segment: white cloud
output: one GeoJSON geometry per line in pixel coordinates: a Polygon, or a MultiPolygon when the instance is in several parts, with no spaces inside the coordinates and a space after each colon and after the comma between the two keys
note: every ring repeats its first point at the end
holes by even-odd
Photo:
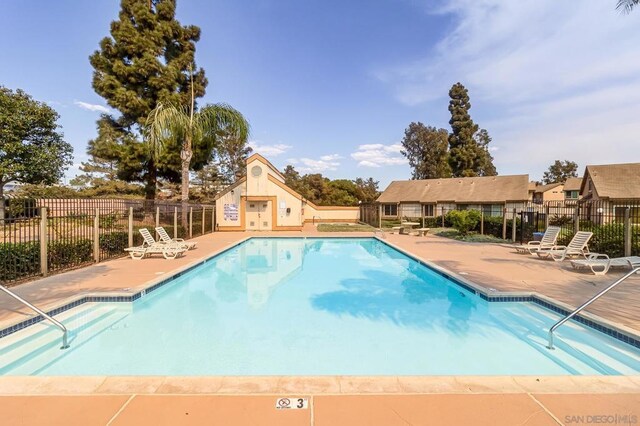
{"type": "Polygon", "coordinates": [[[337,154],[332,154],[330,155],[323,155],[318,159],[304,158],[291,158],[287,160],[291,164],[295,165],[299,172],[304,173],[319,173],[336,170],[340,164],[340,162],[336,160],[343,158],[337,154]]]}
{"type": "Polygon", "coordinates": [[[272,145],[264,144],[260,141],[251,141],[247,144],[253,149],[254,152],[267,157],[275,157],[284,153],[293,147],[285,144],[274,144],[272,145]]]}
{"type": "Polygon", "coordinates": [[[95,112],[110,113],[112,110],[104,106],[96,104],[92,104],[80,101],[74,100],[74,104],[83,109],[95,112]]]}
{"type": "Polygon", "coordinates": [[[636,51],[640,38],[640,13],[624,15],[615,10],[615,1],[585,0],[578,4],[552,0],[444,0],[443,6],[433,13],[448,14],[453,20],[453,28],[448,30],[428,58],[377,71],[376,76],[392,88],[398,100],[407,105],[415,105],[436,100],[444,107],[450,85],[459,80],[470,90],[473,118],[491,133],[494,143],[500,144],[500,154],[495,158],[501,173],[546,168],[554,159],[563,158],[579,161],[581,165],[623,161],[637,157],[637,135],[640,131],[640,57],[636,51]],[[604,151],[607,155],[594,154],[604,151]]]}
{"type": "Polygon", "coordinates": [[[352,153],[351,157],[358,162],[358,166],[369,167],[376,167],[408,164],[406,158],[401,154],[402,146],[399,144],[386,145],[382,144],[365,144],[363,145],[359,145],[356,152],[352,153]]]}
{"type": "Polygon", "coordinates": [[[320,157],[320,160],[329,162],[333,161],[344,158],[338,154],[332,154],[330,155],[325,155],[320,157]]]}

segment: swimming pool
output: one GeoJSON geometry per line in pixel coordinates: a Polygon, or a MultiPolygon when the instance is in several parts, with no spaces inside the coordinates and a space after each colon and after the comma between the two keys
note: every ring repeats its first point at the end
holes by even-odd
{"type": "Polygon", "coordinates": [[[437,272],[376,239],[253,238],[230,249],[132,303],[86,303],[56,316],[71,330],[70,349],[60,351],[60,331],[42,322],[0,339],[0,374],[9,375],[527,375],[638,374],[640,370],[640,350],[573,321],[557,330],[557,350],[546,350],[546,331],[561,315],[529,302],[489,302],[437,272]]]}

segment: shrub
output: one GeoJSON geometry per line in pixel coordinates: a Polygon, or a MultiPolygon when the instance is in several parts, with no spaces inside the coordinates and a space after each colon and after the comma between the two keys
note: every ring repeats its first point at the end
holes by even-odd
{"type": "Polygon", "coordinates": [[[104,214],[99,216],[99,227],[102,228],[112,228],[117,227],[119,219],[119,215],[114,212],[110,212],[112,213],[104,214]]]}
{"type": "Polygon", "coordinates": [[[573,224],[573,217],[571,216],[566,216],[554,215],[549,218],[549,225],[554,226],[558,226],[562,227],[571,224],[573,224]]]}
{"type": "Polygon", "coordinates": [[[83,239],[70,242],[56,241],[49,242],[48,249],[48,261],[49,269],[53,270],[62,269],[73,266],[92,261],[93,259],[93,247],[92,240],[88,239],[83,239]]]}
{"type": "Polygon", "coordinates": [[[451,223],[454,228],[463,236],[467,235],[469,232],[477,227],[481,218],[481,213],[477,210],[454,210],[447,213],[447,218],[451,223]]]}
{"type": "Polygon", "coordinates": [[[109,256],[117,255],[124,253],[124,249],[128,246],[128,233],[120,231],[121,232],[113,232],[108,234],[104,234],[100,235],[99,240],[99,244],[101,251],[105,252],[109,256]]]}
{"type": "MultiPolygon", "coordinates": [[[[503,232],[503,216],[484,216],[484,228],[483,230],[485,235],[491,235],[497,238],[502,238],[503,232]]],[[[479,225],[478,230],[479,232],[479,225]]]]}
{"type": "Polygon", "coordinates": [[[590,230],[594,233],[589,243],[589,247],[591,251],[599,253],[605,253],[611,257],[620,257],[624,256],[624,225],[619,223],[613,223],[599,226],[595,226],[590,230]]]}
{"type": "Polygon", "coordinates": [[[40,271],[40,244],[38,240],[33,242],[19,243],[0,243],[0,281],[11,281],[38,274],[40,271]]]}

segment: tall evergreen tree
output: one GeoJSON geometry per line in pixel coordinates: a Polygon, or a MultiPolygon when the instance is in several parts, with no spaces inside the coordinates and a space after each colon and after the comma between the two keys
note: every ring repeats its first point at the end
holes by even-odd
{"type": "Polygon", "coordinates": [[[231,134],[226,134],[218,138],[218,141],[213,151],[213,155],[212,162],[217,165],[219,172],[224,179],[225,183],[229,184],[233,183],[236,179],[245,174],[246,170],[246,160],[253,150],[248,144],[246,139],[239,138],[231,134]]]}
{"type": "Polygon", "coordinates": [[[421,179],[444,178],[451,176],[451,169],[448,162],[448,132],[444,129],[437,129],[431,126],[425,126],[422,122],[415,123],[413,121],[405,131],[405,135],[401,143],[403,147],[402,154],[407,158],[412,169],[412,179],[421,179]]]}
{"type": "Polygon", "coordinates": [[[469,112],[471,106],[467,89],[459,82],[452,86],[449,92],[450,99],[449,110],[451,114],[450,124],[453,130],[449,136],[449,163],[454,177],[488,176],[497,174],[490,154],[488,145],[491,140],[487,131],[478,127],[473,121],[469,112]]]}
{"type": "Polygon", "coordinates": [[[452,128],[452,132],[449,136],[449,163],[454,177],[460,177],[477,176],[477,171],[479,167],[477,156],[477,144],[473,136],[478,131],[478,127],[470,117],[469,110],[471,106],[467,90],[462,84],[458,82],[452,86],[449,92],[450,99],[449,110],[451,114],[451,118],[449,122],[452,128]]]}
{"type": "Polygon", "coordinates": [[[489,134],[487,130],[481,128],[474,136],[478,149],[478,154],[481,158],[481,164],[478,173],[479,176],[495,176],[498,174],[496,169],[493,163],[493,157],[489,150],[489,144],[492,139],[489,134]]]}
{"type": "MultiPolygon", "coordinates": [[[[90,62],[94,69],[92,88],[120,113],[115,117],[103,117],[104,124],[121,133],[116,140],[117,149],[108,149],[108,155],[98,153],[113,142],[108,136],[110,132],[102,132],[88,151],[89,155],[118,163],[117,176],[128,181],[139,181],[145,183],[145,196],[154,199],[158,177],[174,181],[180,181],[180,141],[173,141],[160,156],[152,157],[142,139],[145,122],[150,112],[160,103],[184,106],[189,106],[192,91],[196,99],[204,95],[207,82],[204,71],[195,66],[195,44],[200,38],[200,29],[195,26],[182,26],[175,18],[176,0],[121,0],[119,19],[111,23],[111,37],[104,38],[100,43],[100,49],[90,56],[90,62]]],[[[202,167],[210,156],[212,146],[204,146],[205,152],[195,152],[191,167],[196,170],[202,167]]]]}

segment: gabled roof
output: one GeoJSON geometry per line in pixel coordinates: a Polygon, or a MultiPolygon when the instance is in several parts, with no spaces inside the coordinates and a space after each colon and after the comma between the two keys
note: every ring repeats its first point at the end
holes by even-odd
{"type": "Polygon", "coordinates": [[[224,195],[238,187],[240,184],[246,181],[246,176],[243,176],[232,184],[227,187],[222,191],[217,194],[214,198],[214,200],[216,200],[220,198],[224,195]]]}
{"type": "Polygon", "coordinates": [[[428,203],[444,202],[467,203],[502,203],[510,201],[527,201],[529,197],[528,192],[529,184],[527,175],[513,175],[509,176],[473,177],[399,181],[393,181],[380,196],[377,201],[383,203],[415,202],[428,203]]]}
{"type": "Polygon", "coordinates": [[[580,189],[584,196],[585,185],[589,178],[593,183],[593,190],[600,198],[623,199],[635,199],[640,198],[640,163],[625,163],[623,164],[595,165],[590,165],[586,167],[585,178],[582,182],[580,189]]]}
{"type": "Polygon", "coordinates": [[[538,193],[543,193],[550,190],[558,187],[563,185],[563,183],[557,182],[558,183],[553,183],[544,185],[540,185],[535,188],[535,192],[538,193]]]}
{"type": "Polygon", "coordinates": [[[564,186],[564,191],[578,191],[580,190],[583,178],[581,177],[570,177],[565,181],[564,186]]]}
{"type": "Polygon", "coordinates": [[[265,164],[274,172],[280,177],[284,180],[286,179],[284,175],[271,163],[265,158],[261,155],[257,153],[254,153],[248,158],[246,162],[247,166],[253,161],[257,159],[258,160],[259,160],[265,164]]]}

